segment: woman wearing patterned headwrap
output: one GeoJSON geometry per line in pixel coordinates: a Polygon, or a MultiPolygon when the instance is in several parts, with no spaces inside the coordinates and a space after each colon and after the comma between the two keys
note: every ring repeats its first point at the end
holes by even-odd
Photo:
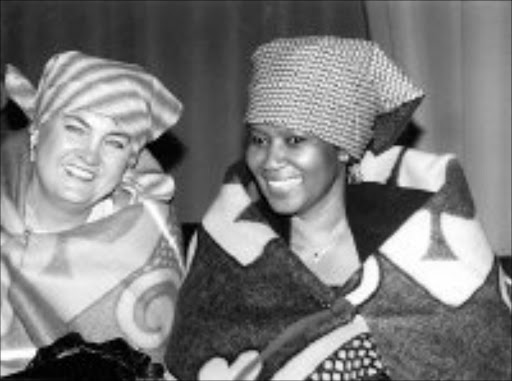
{"type": "Polygon", "coordinates": [[[475,209],[461,168],[453,155],[436,155],[393,145],[424,95],[374,43],[365,40],[310,36],[276,40],[258,47],[254,55],[246,121],[249,129],[245,160],[232,166],[219,193],[202,220],[190,248],[191,266],[182,287],[166,362],[171,372],[179,379],[306,379],[310,380],[455,379],[510,379],[511,335],[509,281],[492,252],[476,216],[475,209]]]}
{"type": "Polygon", "coordinates": [[[164,349],[172,326],[175,300],[184,272],[182,261],[181,238],[173,204],[174,182],[171,176],[164,173],[157,162],[144,147],[177,123],[182,111],[182,104],[161,82],[138,66],[87,55],[75,50],[54,55],[47,63],[37,89],[14,67],[8,66],[5,82],[7,93],[23,110],[31,121],[29,127],[2,142],[1,161],[1,233],[2,243],[1,355],[2,375],[22,369],[38,348],[47,346],[70,332],[78,332],[85,341],[97,343],[119,338],[157,362],[162,362],[164,349]]]}

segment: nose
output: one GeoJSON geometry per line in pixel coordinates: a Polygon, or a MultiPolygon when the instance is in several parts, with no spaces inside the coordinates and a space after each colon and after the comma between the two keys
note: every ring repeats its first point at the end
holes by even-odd
{"type": "Polygon", "coordinates": [[[265,169],[272,170],[278,169],[282,167],[284,163],[285,155],[285,148],[281,142],[274,140],[268,147],[265,159],[264,165],[265,169]]]}
{"type": "Polygon", "coordinates": [[[81,156],[84,161],[87,165],[94,166],[99,164],[100,163],[101,153],[101,147],[100,143],[93,140],[90,140],[83,148],[81,151],[81,156]]]}

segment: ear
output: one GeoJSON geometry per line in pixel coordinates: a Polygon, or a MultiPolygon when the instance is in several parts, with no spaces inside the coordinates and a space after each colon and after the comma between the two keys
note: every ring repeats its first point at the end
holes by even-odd
{"type": "Polygon", "coordinates": [[[39,139],[39,129],[34,126],[34,124],[31,124],[29,128],[30,133],[29,136],[29,158],[31,162],[34,162],[36,158],[36,146],[38,145],[39,139]]]}
{"type": "Polygon", "coordinates": [[[128,160],[128,168],[131,169],[135,168],[137,165],[139,161],[140,155],[140,151],[138,152],[132,152],[128,160]]]}

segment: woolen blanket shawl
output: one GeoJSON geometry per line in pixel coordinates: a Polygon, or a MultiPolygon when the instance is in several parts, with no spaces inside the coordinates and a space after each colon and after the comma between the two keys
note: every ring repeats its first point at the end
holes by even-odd
{"type": "MultiPolygon", "coordinates": [[[[32,233],[25,245],[2,242],[1,311],[1,353],[2,375],[19,370],[24,367],[37,348],[49,344],[66,333],[73,331],[79,332],[87,341],[101,342],[118,337],[125,339],[131,346],[148,354],[156,361],[162,361],[164,349],[171,329],[177,292],[184,274],[179,228],[174,211],[155,181],[155,173],[142,174],[137,183],[135,172],[130,180],[139,184],[138,197],[113,213],[70,230],[43,234],[32,233]]],[[[24,193],[29,171],[27,134],[24,130],[2,144],[1,177],[1,227],[4,237],[22,234],[24,193]]]]}
{"type": "MultiPolygon", "coordinates": [[[[387,375],[392,379],[416,380],[511,379],[511,331],[510,296],[505,273],[499,266],[482,229],[461,166],[452,154],[440,155],[394,147],[376,156],[368,151],[361,164],[364,183],[348,185],[346,200],[348,217],[363,265],[348,286],[340,288],[327,287],[310,271],[289,248],[287,220],[279,218],[251,191],[253,184],[245,166],[239,163],[229,171],[218,196],[208,210],[191,244],[191,265],[180,292],[175,323],[166,357],[170,372],[179,379],[242,379],[242,373],[260,379],[320,379],[338,365],[339,355],[357,338],[369,334],[373,339],[387,375]],[[255,352],[262,371],[250,366],[255,352]]],[[[340,371],[342,379],[369,379],[347,369],[340,371]]]]}

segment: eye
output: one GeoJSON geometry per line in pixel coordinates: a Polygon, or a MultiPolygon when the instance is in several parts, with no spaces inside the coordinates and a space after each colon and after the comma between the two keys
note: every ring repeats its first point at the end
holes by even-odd
{"type": "Polygon", "coordinates": [[[294,135],[287,137],[286,140],[287,145],[294,146],[299,145],[307,140],[307,138],[303,136],[297,135],[294,135]]]}
{"type": "Polygon", "coordinates": [[[105,144],[111,147],[116,149],[123,150],[128,146],[128,139],[119,137],[111,137],[106,139],[105,144]]]}
{"type": "Polygon", "coordinates": [[[255,146],[261,146],[265,145],[268,141],[268,139],[264,136],[260,134],[255,133],[251,133],[249,137],[249,144],[255,146]]]}
{"type": "Polygon", "coordinates": [[[64,125],[65,130],[73,134],[80,135],[84,135],[86,132],[85,128],[78,124],[68,123],[64,125]]]}

